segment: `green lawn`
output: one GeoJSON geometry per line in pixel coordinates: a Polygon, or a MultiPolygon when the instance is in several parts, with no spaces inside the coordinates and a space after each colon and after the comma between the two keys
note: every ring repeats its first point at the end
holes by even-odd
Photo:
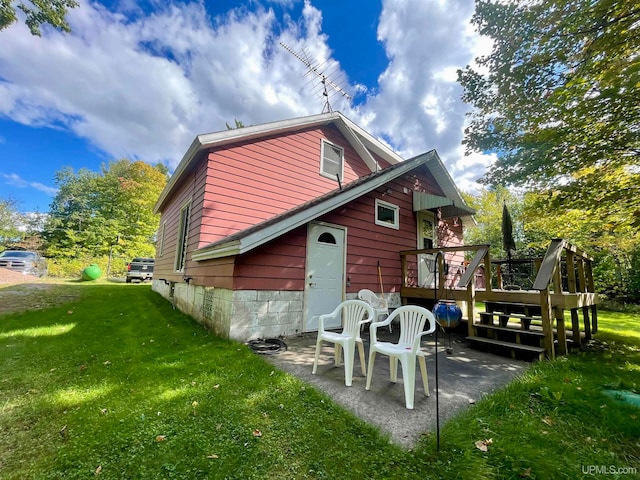
{"type": "Polygon", "coordinates": [[[216,338],[151,291],[149,285],[69,284],[60,288],[80,296],[58,307],[0,316],[0,479],[88,478],[129,479],[268,478],[435,478],[449,479],[508,478],[581,478],[590,470],[615,467],[617,474],[606,478],[635,478],[629,471],[640,468],[640,409],[604,392],[605,388],[640,393],[640,316],[600,312],[599,340],[586,352],[535,365],[517,381],[475,405],[442,427],[440,451],[432,431],[410,452],[390,444],[387,436],[352,416],[314,388],[274,368],[243,345],[216,338]],[[491,439],[487,453],[477,449],[474,442],[491,439]]]}

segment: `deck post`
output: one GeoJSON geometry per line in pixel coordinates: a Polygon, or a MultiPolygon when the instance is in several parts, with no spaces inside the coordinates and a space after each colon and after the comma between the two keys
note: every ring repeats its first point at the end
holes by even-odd
{"type": "Polygon", "coordinates": [[[485,284],[485,288],[486,292],[491,293],[492,289],[492,282],[491,261],[491,257],[490,252],[487,248],[484,258],[484,268],[485,284]]]}
{"type": "Polygon", "coordinates": [[[558,355],[567,355],[567,344],[566,331],[565,326],[564,313],[563,309],[559,308],[553,308],[555,316],[557,332],[558,344],[558,355]]]}
{"type": "Polygon", "coordinates": [[[475,329],[474,325],[475,321],[475,281],[470,281],[467,287],[467,310],[468,336],[475,336],[475,329]]]}
{"type": "MultiPolygon", "coordinates": [[[[566,268],[567,274],[568,292],[571,294],[576,294],[577,290],[576,276],[575,255],[571,250],[567,250],[566,259],[566,268]]],[[[573,341],[576,346],[580,346],[581,344],[580,325],[578,313],[577,309],[570,309],[571,315],[573,337],[573,341]]]]}
{"type": "Polygon", "coordinates": [[[402,287],[407,287],[408,285],[408,280],[407,263],[406,256],[401,254],[400,256],[401,262],[402,282],[402,287]]]}
{"type": "MultiPolygon", "coordinates": [[[[585,266],[585,270],[587,285],[587,292],[595,292],[595,287],[593,278],[592,267],[592,261],[588,260],[585,266]]],[[[597,308],[596,304],[591,306],[592,320],[591,324],[592,326],[592,332],[593,334],[597,333],[598,329],[597,314],[597,308]]]]}
{"type": "Polygon", "coordinates": [[[589,314],[590,308],[586,306],[582,308],[583,314],[584,323],[585,331],[585,340],[587,341],[591,340],[592,336],[591,327],[590,316],[589,314]]]}
{"type": "Polygon", "coordinates": [[[555,357],[552,323],[551,319],[552,317],[552,309],[550,299],[549,289],[548,287],[540,291],[540,300],[542,323],[542,327],[544,335],[544,346],[549,359],[554,359],[555,357]]]}
{"type": "Polygon", "coordinates": [[[572,330],[573,334],[573,341],[575,345],[579,347],[581,345],[581,341],[580,324],[578,310],[576,309],[571,309],[572,330]]]}

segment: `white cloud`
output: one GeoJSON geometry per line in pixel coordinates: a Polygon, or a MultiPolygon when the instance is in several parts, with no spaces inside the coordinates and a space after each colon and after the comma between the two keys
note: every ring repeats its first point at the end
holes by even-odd
{"type": "MultiPolygon", "coordinates": [[[[308,0],[304,2],[302,19],[288,18],[279,26],[269,3],[289,4],[289,0],[274,0],[251,12],[239,8],[212,20],[201,3],[171,4],[147,16],[132,1],[120,0],[117,13],[85,0],[80,6],[69,13],[72,35],[47,30],[42,38],[33,37],[24,25],[16,24],[3,32],[0,65],[0,115],[25,124],[69,129],[115,159],[125,157],[153,162],[165,161],[174,168],[196,134],[222,130],[236,118],[247,125],[318,113],[322,104],[310,95],[302,64],[278,45],[281,40],[297,52],[304,50],[326,70],[348,77],[332,56],[327,37],[322,31],[322,13],[308,0]]],[[[471,62],[479,52],[476,39],[467,22],[473,12],[473,1],[426,2],[422,0],[384,0],[377,36],[383,44],[390,62],[375,86],[352,85],[351,91],[367,92],[366,102],[354,107],[337,95],[331,105],[374,134],[389,141],[406,158],[435,147],[457,180],[481,176],[486,161],[462,161],[460,145],[467,107],[460,102],[461,88],[455,82],[455,71],[471,62]]]]}
{"type": "Polygon", "coordinates": [[[0,173],[0,177],[4,178],[7,185],[11,185],[15,187],[22,188],[32,188],[42,192],[50,196],[54,196],[58,191],[56,188],[50,187],[38,182],[32,182],[25,180],[16,174],[10,173],[11,174],[0,173]]]}

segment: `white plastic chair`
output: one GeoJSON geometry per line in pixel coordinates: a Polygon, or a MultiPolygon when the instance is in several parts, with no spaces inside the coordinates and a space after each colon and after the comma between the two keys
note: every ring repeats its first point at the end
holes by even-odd
{"type": "MultiPolygon", "coordinates": [[[[376,315],[375,320],[377,320],[382,314],[386,318],[389,314],[389,309],[387,300],[383,298],[378,297],[373,291],[366,289],[361,289],[358,293],[358,298],[363,301],[367,303],[373,307],[376,315]]],[[[392,327],[391,322],[388,326],[390,334],[392,332],[392,327]]]]}
{"type": "Polygon", "coordinates": [[[420,364],[425,395],[429,396],[428,380],[426,367],[425,354],[421,349],[421,341],[423,336],[433,333],[436,327],[436,321],[432,313],[424,307],[407,305],[394,310],[390,316],[382,322],[375,322],[370,325],[370,340],[369,361],[366,385],[366,390],[369,390],[372,376],[375,357],[377,352],[389,356],[390,362],[390,372],[391,382],[397,383],[397,369],[398,359],[401,362],[406,404],[406,409],[413,409],[414,403],[416,356],[420,364]],[[377,341],[377,328],[386,326],[396,318],[399,318],[400,328],[400,335],[398,343],[382,342],[377,341]],[[428,329],[424,331],[425,323],[429,321],[428,329]]]}
{"type": "Polygon", "coordinates": [[[361,326],[375,318],[374,309],[365,302],[358,300],[347,300],[338,305],[332,313],[318,316],[318,333],[312,374],[316,374],[317,366],[323,341],[335,344],[335,366],[341,365],[341,351],[344,350],[345,386],[351,386],[352,382],[355,351],[356,344],[358,347],[362,371],[362,375],[366,377],[364,349],[360,333],[361,326]],[[340,333],[324,330],[324,321],[330,318],[335,318],[341,315],[343,328],[340,333]]]}

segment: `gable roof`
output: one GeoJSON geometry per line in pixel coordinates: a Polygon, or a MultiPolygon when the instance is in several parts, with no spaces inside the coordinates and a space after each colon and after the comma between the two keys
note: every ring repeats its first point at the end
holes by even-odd
{"type": "MultiPolygon", "coordinates": [[[[430,170],[438,165],[444,167],[436,151],[432,150],[413,158],[359,178],[342,187],[329,192],[282,213],[274,217],[201,248],[193,253],[192,260],[200,261],[245,253],[278,237],[364,195],[387,183],[408,173],[422,165],[428,164],[430,170]]],[[[467,210],[465,214],[470,215],[473,211],[467,210]]]]}
{"type": "Polygon", "coordinates": [[[154,213],[159,213],[173,190],[200,158],[201,154],[209,149],[243,141],[251,141],[273,135],[290,133],[309,128],[334,124],[372,172],[379,170],[379,166],[371,153],[375,153],[392,165],[400,163],[403,159],[386,145],[371,135],[339,112],[330,112],[322,114],[279,121],[200,135],[195,138],[175,170],[160,196],[154,207],[154,213]]]}

